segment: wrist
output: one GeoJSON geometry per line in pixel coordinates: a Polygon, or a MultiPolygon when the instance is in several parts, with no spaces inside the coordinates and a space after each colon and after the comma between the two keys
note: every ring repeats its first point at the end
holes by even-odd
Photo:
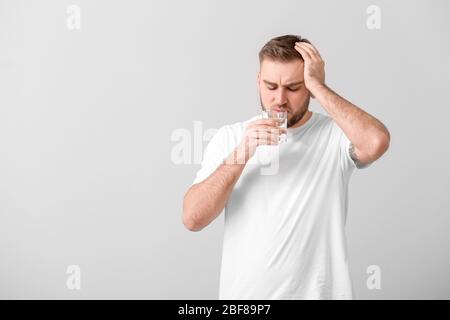
{"type": "Polygon", "coordinates": [[[316,82],[309,86],[308,90],[310,91],[312,95],[316,97],[320,95],[323,91],[328,89],[328,88],[325,83],[316,82]]]}
{"type": "Polygon", "coordinates": [[[228,157],[224,160],[223,164],[234,165],[245,165],[249,159],[250,158],[248,149],[243,145],[241,144],[235,148],[228,157]]]}

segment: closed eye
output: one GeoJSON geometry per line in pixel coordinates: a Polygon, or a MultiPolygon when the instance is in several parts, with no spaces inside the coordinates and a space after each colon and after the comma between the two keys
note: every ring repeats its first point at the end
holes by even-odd
{"type": "MultiPolygon", "coordinates": [[[[298,88],[288,88],[288,90],[294,92],[298,90],[300,88],[296,87],[298,88]]],[[[275,90],[278,88],[274,87],[267,87],[269,91],[270,90],[275,90]]]]}

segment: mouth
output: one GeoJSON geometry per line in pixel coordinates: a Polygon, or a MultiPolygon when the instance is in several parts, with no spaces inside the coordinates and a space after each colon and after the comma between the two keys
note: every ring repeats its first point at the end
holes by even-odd
{"type": "Polygon", "coordinates": [[[288,111],[286,108],[281,108],[277,106],[276,106],[272,108],[273,110],[278,112],[283,111],[289,112],[288,111]]]}

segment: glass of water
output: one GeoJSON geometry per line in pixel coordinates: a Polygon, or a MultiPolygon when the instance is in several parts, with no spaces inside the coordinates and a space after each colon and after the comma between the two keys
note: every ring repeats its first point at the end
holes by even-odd
{"type": "MultiPolygon", "coordinates": [[[[287,129],[287,111],[267,110],[269,111],[263,111],[263,118],[268,119],[276,119],[278,123],[278,127],[282,128],[287,129]]],[[[286,133],[281,133],[279,139],[279,143],[282,143],[287,141],[287,137],[286,133]]]]}

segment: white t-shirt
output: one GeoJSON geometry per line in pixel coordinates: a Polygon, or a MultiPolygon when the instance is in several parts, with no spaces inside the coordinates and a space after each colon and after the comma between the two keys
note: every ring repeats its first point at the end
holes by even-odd
{"type": "MultiPolygon", "coordinates": [[[[302,126],[288,129],[286,142],[279,145],[258,146],[254,156],[249,160],[235,186],[223,211],[225,220],[219,295],[219,299],[352,299],[353,287],[348,264],[345,230],[348,202],[348,185],[350,177],[356,166],[349,153],[350,141],[331,117],[313,112],[311,118],[302,126]]],[[[217,132],[206,147],[202,163],[193,184],[203,181],[213,172],[241,141],[247,123],[262,117],[258,115],[246,121],[223,126],[217,132]]]]}

